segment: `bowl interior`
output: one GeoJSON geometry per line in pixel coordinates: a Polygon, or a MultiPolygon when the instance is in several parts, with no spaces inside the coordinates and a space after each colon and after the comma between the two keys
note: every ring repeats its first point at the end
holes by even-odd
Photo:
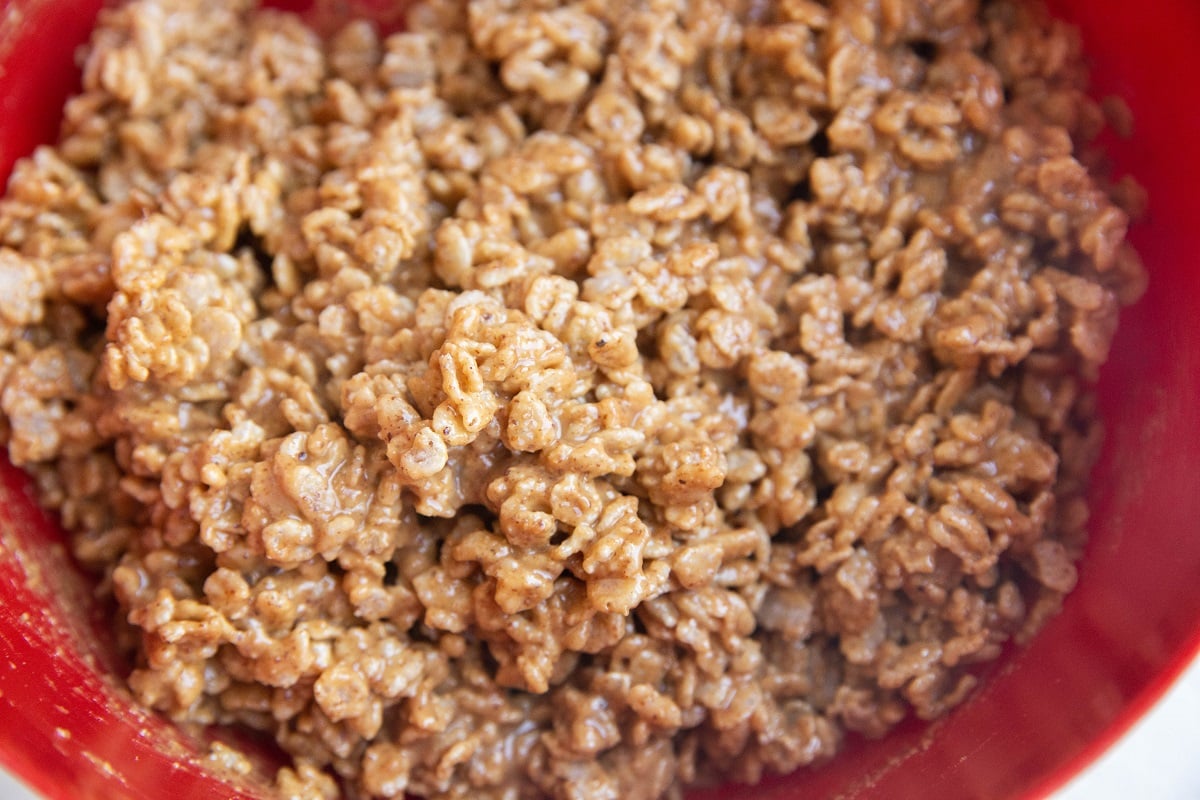
{"type": "MultiPolygon", "coordinates": [[[[734,788],[697,793],[695,797],[857,797],[1012,797],[1042,794],[1068,778],[1131,724],[1191,658],[1200,642],[1200,493],[1192,488],[1200,462],[1200,329],[1192,312],[1200,303],[1200,99],[1200,89],[1187,77],[1200,73],[1200,7],[1188,0],[1133,4],[1118,0],[1055,0],[1054,11],[1081,26],[1098,93],[1124,96],[1135,114],[1135,138],[1111,143],[1117,173],[1131,172],[1150,192],[1150,215],[1132,237],[1151,271],[1151,286],[1144,300],[1126,313],[1101,385],[1101,404],[1108,431],[1104,457],[1093,479],[1091,539],[1078,586],[1061,612],[1029,647],[1006,654],[971,700],[934,724],[906,723],[885,740],[851,743],[846,752],[820,770],[771,780],[756,789],[734,788]]],[[[72,569],[54,524],[37,510],[24,477],[5,463],[0,468],[0,654],[0,761],[48,797],[160,798],[165,785],[176,798],[264,796],[260,778],[224,783],[197,758],[197,739],[137,709],[120,687],[119,663],[103,642],[104,610],[92,605],[87,581],[72,569]]],[[[0,179],[6,179],[14,159],[53,137],[62,102],[78,81],[73,52],[91,28],[100,0],[9,0],[0,11],[0,179]]]]}

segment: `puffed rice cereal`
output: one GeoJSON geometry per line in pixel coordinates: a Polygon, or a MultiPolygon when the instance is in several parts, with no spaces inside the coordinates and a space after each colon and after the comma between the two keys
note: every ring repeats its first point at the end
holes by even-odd
{"type": "Polygon", "coordinates": [[[626,800],[678,797],[681,786],[723,780],[748,782],[829,759],[849,733],[880,736],[909,714],[932,719],[961,701],[975,684],[974,667],[1035,632],[1073,587],[1086,528],[1085,482],[1101,436],[1091,388],[1125,306],[1145,284],[1138,258],[1123,239],[1140,193],[1087,168],[1104,112],[1087,95],[1076,33],[1015,0],[426,0],[410,8],[404,31],[386,36],[357,20],[322,38],[296,17],[239,0],[137,0],[104,12],[83,60],[83,91],[66,105],[61,139],[18,164],[0,208],[0,436],[121,608],[136,698],[176,720],[268,731],[294,761],[276,780],[283,797],[389,797],[626,800]]]}

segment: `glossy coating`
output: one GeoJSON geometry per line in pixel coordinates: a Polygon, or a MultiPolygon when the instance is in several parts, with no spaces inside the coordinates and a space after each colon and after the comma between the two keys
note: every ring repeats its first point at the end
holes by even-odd
{"type": "MultiPolygon", "coordinates": [[[[971,700],[933,726],[909,721],[885,741],[852,741],[846,752],[824,769],[776,779],[756,789],[734,788],[697,793],[696,798],[1009,798],[1042,796],[1092,760],[1154,701],[1200,646],[1200,299],[1200,90],[1193,76],[1200,74],[1200,5],[1188,0],[1055,0],[1056,11],[1081,26],[1100,93],[1119,92],[1129,103],[1136,118],[1136,140],[1112,143],[1118,171],[1134,173],[1150,192],[1151,214],[1134,238],[1152,273],[1147,298],[1125,315],[1111,362],[1102,376],[1102,407],[1109,430],[1104,458],[1093,482],[1092,539],[1076,593],[1028,649],[1008,653],[971,700]]],[[[134,708],[119,688],[115,659],[94,633],[104,620],[78,611],[89,591],[64,557],[59,534],[32,505],[24,479],[5,464],[0,471],[0,761],[50,798],[247,798],[259,796],[253,789],[234,789],[210,776],[187,755],[192,739],[134,708]]],[[[78,79],[71,53],[92,25],[99,0],[0,0],[0,177],[7,176],[13,159],[52,137],[63,100],[78,79]]]]}

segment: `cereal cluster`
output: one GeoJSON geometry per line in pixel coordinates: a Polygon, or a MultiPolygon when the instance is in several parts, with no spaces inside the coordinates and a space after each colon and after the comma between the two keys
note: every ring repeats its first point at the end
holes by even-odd
{"type": "Polygon", "coordinates": [[[83,64],[84,91],[67,105],[61,140],[18,164],[0,208],[0,435],[123,610],[137,698],[178,720],[267,730],[295,760],[276,780],[285,797],[337,797],[339,780],[363,797],[654,799],[701,781],[757,779],[831,757],[848,731],[878,737],[908,714],[934,718],[973,687],[972,668],[1038,628],[1074,584],[1087,516],[1083,488],[1099,439],[1089,387],[1106,355],[1120,308],[1141,293],[1142,269],[1123,237],[1139,193],[1088,172],[1084,150],[1105,121],[1086,95],[1076,35],[1024,4],[967,0],[429,0],[411,8],[405,31],[384,37],[363,21],[321,38],[297,18],[234,0],[138,0],[104,12],[83,64]]]}

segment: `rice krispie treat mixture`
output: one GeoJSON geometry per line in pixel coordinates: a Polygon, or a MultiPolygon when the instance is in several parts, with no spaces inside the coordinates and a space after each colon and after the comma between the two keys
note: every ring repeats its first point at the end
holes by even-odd
{"type": "Polygon", "coordinates": [[[1120,306],[1138,297],[1143,273],[1124,236],[1139,193],[1090,174],[1080,154],[1105,121],[1086,95],[1077,36],[1035,9],[1007,0],[429,0],[411,8],[405,31],[385,37],[357,21],[322,39],[296,18],[236,0],[138,0],[104,13],[83,62],[84,91],[67,105],[61,139],[18,165],[0,207],[0,436],[72,533],[75,552],[119,602],[136,697],[179,721],[244,725],[270,733],[295,761],[277,779],[284,797],[381,797],[654,799],[701,781],[748,781],[829,758],[849,731],[879,737],[908,714],[934,718],[968,694],[974,667],[1038,628],[1074,584],[1087,516],[1083,488],[1099,435],[1089,387],[1106,356],[1120,306]]]}

